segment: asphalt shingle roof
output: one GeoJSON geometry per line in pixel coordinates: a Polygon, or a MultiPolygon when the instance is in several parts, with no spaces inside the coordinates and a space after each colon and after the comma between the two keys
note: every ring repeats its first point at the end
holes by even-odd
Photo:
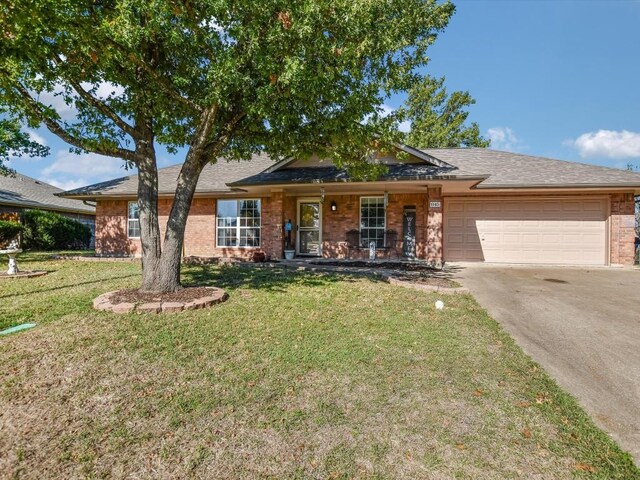
{"type": "MultiPolygon", "coordinates": [[[[239,187],[252,185],[285,184],[323,183],[340,182],[348,182],[349,178],[345,171],[334,167],[299,167],[295,168],[284,168],[269,172],[262,172],[250,177],[245,178],[230,185],[239,187]]],[[[410,180],[420,180],[458,178],[462,174],[457,169],[424,164],[413,164],[399,164],[389,165],[387,173],[380,177],[379,180],[389,181],[410,180]]]]}
{"type": "Polygon", "coordinates": [[[450,148],[448,149],[421,149],[426,153],[457,167],[461,171],[490,175],[487,179],[477,185],[477,189],[507,187],[537,187],[584,186],[640,186],[640,173],[605,167],[520,154],[481,148],[450,148]]]}
{"type": "Polygon", "coordinates": [[[21,174],[17,173],[13,176],[4,176],[0,175],[0,204],[28,208],[51,210],[95,215],[95,207],[85,205],[82,201],[59,197],[55,195],[64,191],[54,186],[21,174]]]}
{"type": "MultiPolygon", "coordinates": [[[[232,190],[226,185],[241,179],[252,176],[276,164],[271,158],[264,154],[254,155],[250,161],[227,161],[221,160],[214,164],[207,164],[201,174],[197,185],[196,192],[227,192],[232,190]]],[[[66,192],[64,196],[135,196],[137,192],[138,177],[137,174],[71,190],[66,192]]],[[[176,183],[182,164],[177,164],[158,170],[159,195],[167,195],[175,193],[176,183]]]]}
{"type": "MultiPolygon", "coordinates": [[[[435,179],[478,178],[477,189],[505,188],[558,187],[605,187],[626,186],[640,188],[640,173],[592,165],[480,148],[450,148],[446,149],[421,149],[427,155],[435,159],[434,164],[416,163],[389,165],[389,172],[379,180],[424,180],[435,179]]],[[[256,155],[249,161],[232,162],[220,161],[215,164],[206,166],[201,175],[196,189],[196,193],[218,193],[227,192],[236,187],[256,185],[295,184],[350,181],[345,172],[334,167],[319,167],[315,166],[292,168],[285,165],[272,171],[266,171],[276,163],[265,154],[256,155]]],[[[135,196],[137,191],[137,175],[125,177],[65,192],[63,196],[94,198],[100,196],[135,196]]],[[[181,164],[159,169],[159,194],[170,195],[174,193],[176,181],[181,164]]]]}

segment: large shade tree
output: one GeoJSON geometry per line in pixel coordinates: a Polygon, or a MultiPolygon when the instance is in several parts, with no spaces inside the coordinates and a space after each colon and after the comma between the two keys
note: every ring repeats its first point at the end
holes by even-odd
{"type": "Polygon", "coordinates": [[[409,89],[417,80],[416,69],[427,64],[426,52],[453,13],[453,5],[432,0],[63,0],[25,0],[4,2],[0,7],[0,103],[33,126],[44,125],[76,150],[120,158],[139,172],[138,198],[143,259],[143,291],[173,291],[180,288],[180,258],[187,216],[199,176],[207,162],[245,160],[264,150],[276,159],[287,156],[327,155],[357,173],[362,173],[369,141],[376,134],[377,147],[393,140],[395,130],[382,118],[380,106],[389,94],[409,89]],[[162,245],[158,220],[156,147],[160,144],[172,151],[186,151],[162,245]],[[53,94],[77,111],[73,119],[62,118],[51,99],[53,94]]]}
{"type": "Polygon", "coordinates": [[[445,77],[435,78],[426,74],[421,80],[414,83],[409,90],[405,105],[398,113],[403,120],[410,120],[411,128],[407,135],[406,142],[414,147],[423,148],[472,147],[488,147],[490,142],[481,136],[478,124],[474,122],[468,123],[468,107],[475,104],[475,100],[468,91],[454,91],[450,95],[444,85],[445,77]]]}

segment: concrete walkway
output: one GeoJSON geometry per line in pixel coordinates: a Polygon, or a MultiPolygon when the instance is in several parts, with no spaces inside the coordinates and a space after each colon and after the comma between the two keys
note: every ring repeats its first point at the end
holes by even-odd
{"type": "Polygon", "coordinates": [[[640,465],[640,271],[630,269],[500,266],[479,264],[475,265],[460,265],[454,277],[467,287],[480,303],[512,336],[525,352],[546,369],[560,385],[576,397],[598,425],[634,456],[636,463],[640,465]]]}

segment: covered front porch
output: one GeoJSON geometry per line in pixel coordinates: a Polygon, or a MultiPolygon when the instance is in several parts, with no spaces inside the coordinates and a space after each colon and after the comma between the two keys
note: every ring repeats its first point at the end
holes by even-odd
{"type": "Polygon", "coordinates": [[[263,221],[272,224],[265,232],[271,231],[274,237],[265,239],[272,258],[294,257],[298,259],[332,259],[412,261],[422,261],[438,267],[442,264],[442,189],[440,185],[421,186],[410,189],[405,185],[364,185],[359,189],[352,185],[306,186],[302,188],[272,189],[270,193],[270,212],[266,212],[263,221]]]}

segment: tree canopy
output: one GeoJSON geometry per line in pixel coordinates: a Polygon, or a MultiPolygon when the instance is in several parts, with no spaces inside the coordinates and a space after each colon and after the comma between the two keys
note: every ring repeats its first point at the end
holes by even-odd
{"type": "Polygon", "coordinates": [[[49,152],[49,148],[32,139],[27,132],[23,131],[19,122],[15,119],[6,116],[6,112],[0,106],[0,175],[10,175],[14,172],[8,165],[9,160],[13,157],[19,157],[26,156],[33,157],[46,156],[49,152]]]}
{"type": "Polygon", "coordinates": [[[456,91],[449,95],[444,85],[445,77],[436,78],[426,75],[409,89],[406,105],[400,112],[401,118],[411,121],[411,128],[406,138],[406,143],[417,148],[476,147],[488,147],[490,142],[482,137],[477,123],[466,124],[469,112],[465,109],[476,102],[467,91],[456,91]]]}
{"type": "Polygon", "coordinates": [[[416,69],[427,64],[427,49],[447,24],[454,10],[452,3],[430,0],[187,0],[33,0],[22,2],[5,2],[0,7],[0,104],[9,108],[11,114],[35,126],[42,124],[79,152],[92,152],[122,159],[139,170],[138,197],[143,255],[143,290],[171,290],[179,287],[179,260],[186,218],[200,172],[208,161],[249,159],[254,152],[266,151],[275,159],[290,156],[326,155],[358,174],[364,172],[371,150],[389,144],[399,136],[390,121],[383,118],[381,104],[390,94],[410,89],[418,79],[416,69]],[[186,146],[187,152],[178,180],[162,248],[157,217],[157,167],[155,145],[164,144],[171,152],[186,146]],[[72,108],[74,115],[66,117],[60,105],[72,108]]]}

